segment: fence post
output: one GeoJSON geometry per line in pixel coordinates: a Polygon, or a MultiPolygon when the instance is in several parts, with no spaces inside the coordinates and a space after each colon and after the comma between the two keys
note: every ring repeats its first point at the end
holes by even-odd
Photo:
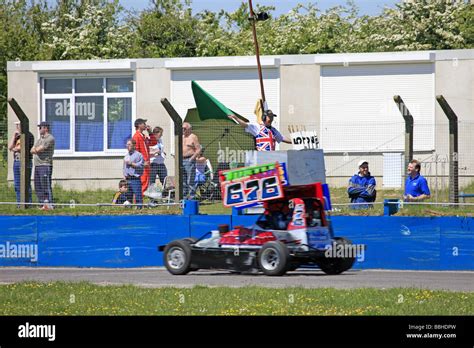
{"type": "Polygon", "coordinates": [[[459,203],[459,189],[458,156],[458,118],[457,116],[448,103],[442,95],[437,95],[436,99],[449,121],[449,157],[450,161],[449,166],[449,199],[450,203],[459,203]]]}
{"type": "Polygon", "coordinates": [[[31,193],[27,191],[31,190],[31,183],[27,182],[31,180],[30,147],[34,144],[30,144],[29,119],[14,98],[9,98],[8,102],[10,106],[20,121],[21,134],[20,137],[20,145],[21,149],[20,154],[21,169],[20,170],[20,205],[21,209],[27,209],[26,200],[31,193]]]}
{"type": "Polygon", "coordinates": [[[178,202],[183,199],[183,187],[182,183],[183,173],[182,162],[183,164],[182,139],[182,123],[183,125],[182,119],[171,104],[166,98],[162,98],[161,102],[165,109],[168,113],[174,123],[175,150],[175,201],[178,202]]]}
{"type": "MultiPolygon", "coordinates": [[[[405,138],[404,169],[403,174],[407,169],[409,163],[413,158],[413,133],[414,121],[412,116],[409,110],[406,105],[402,99],[399,95],[395,95],[393,98],[399,109],[401,114],[404,119],[405,123],[405,138]]],[[[401,176],[404,177],[404,175],[401,176]]]]}

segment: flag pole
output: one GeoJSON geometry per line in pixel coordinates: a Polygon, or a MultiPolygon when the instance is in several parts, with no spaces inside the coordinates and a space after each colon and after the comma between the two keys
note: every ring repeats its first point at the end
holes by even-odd
{"type": "Polygon", "coordinates": [[[262,71],[260,59],[259,45],[258,43],[256,29],[256,22],[257,20],[254,11],[253,12],[252,0],[249,0],[249,8],[250,16],[249,20],[251,21],[252,26],[253,38],[255,47],[258,71],[260,84],[261,96],[261,106],[263,111],[265,111],[264,105],[265,106],[266,104],[265,93],[264,88],[262,71]]]}

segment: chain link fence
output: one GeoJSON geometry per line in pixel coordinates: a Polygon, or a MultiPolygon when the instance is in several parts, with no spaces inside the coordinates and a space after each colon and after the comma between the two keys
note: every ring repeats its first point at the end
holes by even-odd
{"type": "MultiPolygon", "coordinates": [[[[404,156],[404,122],[400,116],[400,122],[380,123],[370,126],[355,122],[337,123],[308,121],[296,124],[290,124],[280,120],[279,130],[286,136],[296,132],[305,132],[317,134],[318,146],[325,151],[326,175],[335,204],[348,204],[347,186],[349,178],[358,172],[358,163],[363,160],[369,162],[369,171],[377,180],[377,202],[382,202],[386,198],[403,198],[406,175],[406,162],[404,156]]],[[[76,130],[73,138],[81,140],[71,145],[90,149],[69,155],[64,151],[65,139],[71,139],[70,128],[61,126],[53,120],[49,121],[50,131],[56,140],[51,181],[51,194],[47,203],[56,207],[105,206],[119,206],[113,203],[121,193],[121,180],[125,180],[124,163],[127,153],[127,142],[135,131],[128,117],[127,102],[122,102],[107,111],[114,114],[114,122],[106,123],[114,145],[114,152],[98,155],[89,150],[101,143],[105,146],[111,141],[98,136],[93,124],[76,130]],[[126,126],[116,126],[119,121],[128,122],[126,126]]],[[[245,166],[247,152],[255,148],[254,139],[240,126],[227,121],[208,120],[192,123],[192,132],[198,137],[201,151],[190,166],[184,158],[182,184],[184,188],[185,198],[193,198],[205,205],[221,202],[218,174],[220,170],[245,166]]],[[[429,203],[448,203],[450,182],[449,127],[447,120],[431,124],[417,124],[415,119],[414,136],[415,144],[413,157],[422,163],[421,174],[427,178],[431,192],[429,203]]],[[[156,143],[149,142],[151,159],[147,172],[148,180],[139,182],[143,193],[143,203],[137,202],[136,197],[130,195],[130,181],[125,196],[129,206],[135,205],[168,209],[174,205],[176,180],[174,145],[168,136],[170,126],[150,123],[146,135],[159,127],[163,136],[159,152],[156,143]]],[[[20,165],[18,133],[14,120],[9,120],[7,128],[0,129],[3,156],[0,165],[0,211],[8,212],[14,210],[19,200],[20,165]]],[[[474,193],[474,154],[471,148],[471,138],[474,133],[474,122],[461,119],[459,123],[459,151],[457,155],[459,170],[458,182],[461,202],[474,202],[469,195],[474,193]]],[[[38,160],[33,159],[34,163],[30,179],[32,193],[30,203],[36,207],[41,207],[46,203],[41,198],[47,193],[37,171],[38,160]]],[[[41,129],[32,124],[30,130],[34,138],[35,147],[40,146],[41,129]]],[[[58,100],[51,108],[69,108],[64,103],[58,100]]],[[[291,145],[280,144],[278,149],[291,149],[291,145]]],[[[105,113],[101,119],[111,119],[105,113]]]]}

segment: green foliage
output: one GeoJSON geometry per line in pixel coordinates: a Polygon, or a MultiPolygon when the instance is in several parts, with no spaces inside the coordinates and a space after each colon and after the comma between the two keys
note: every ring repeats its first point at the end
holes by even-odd
{"type": "Polygon", "coordinates": [[[128,50],[131,43],[132,33],[127,24],[120,24],[118,18],[123,10],[116,0],[114,2],[98,1],[84,1],[78,4],[65,2],[55,10],[55,14],[50,20],[43,22],[41,27],[46,37],[45,45],[51,50],[51,60],[84,59],[127,58],[128,50]]]}
{"type": "Polygon", "coordinates": [[[183,3],[178,0],[154,0],[151,8],[144,11],[140,14],[138,18],[132,18],[130,21],[135,29],[132,52],[132,55],[138,57],[188,57],[196,55],[196,44],[199,38],[197,30],[198,18],[193,16],[188,0],[183,3]]]}

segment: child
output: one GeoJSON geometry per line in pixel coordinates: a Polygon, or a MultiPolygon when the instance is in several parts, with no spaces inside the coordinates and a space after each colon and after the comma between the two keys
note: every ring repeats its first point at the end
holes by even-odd
{"type": "Polygon", "coordinates": [[[201,155],[196,159],[196,171],[195,184],[198,185],[203,184],[207,181],[206,180],[207,158],[201,155]]]}
{"type": "Polygon", "coordinates": [[[115,193],[112,204],[113,203],[114,204],[129,205],[130,203],[128,199],[128,185],[127,180],[122,179],[119,183],[119,191],[115,193]]]}

